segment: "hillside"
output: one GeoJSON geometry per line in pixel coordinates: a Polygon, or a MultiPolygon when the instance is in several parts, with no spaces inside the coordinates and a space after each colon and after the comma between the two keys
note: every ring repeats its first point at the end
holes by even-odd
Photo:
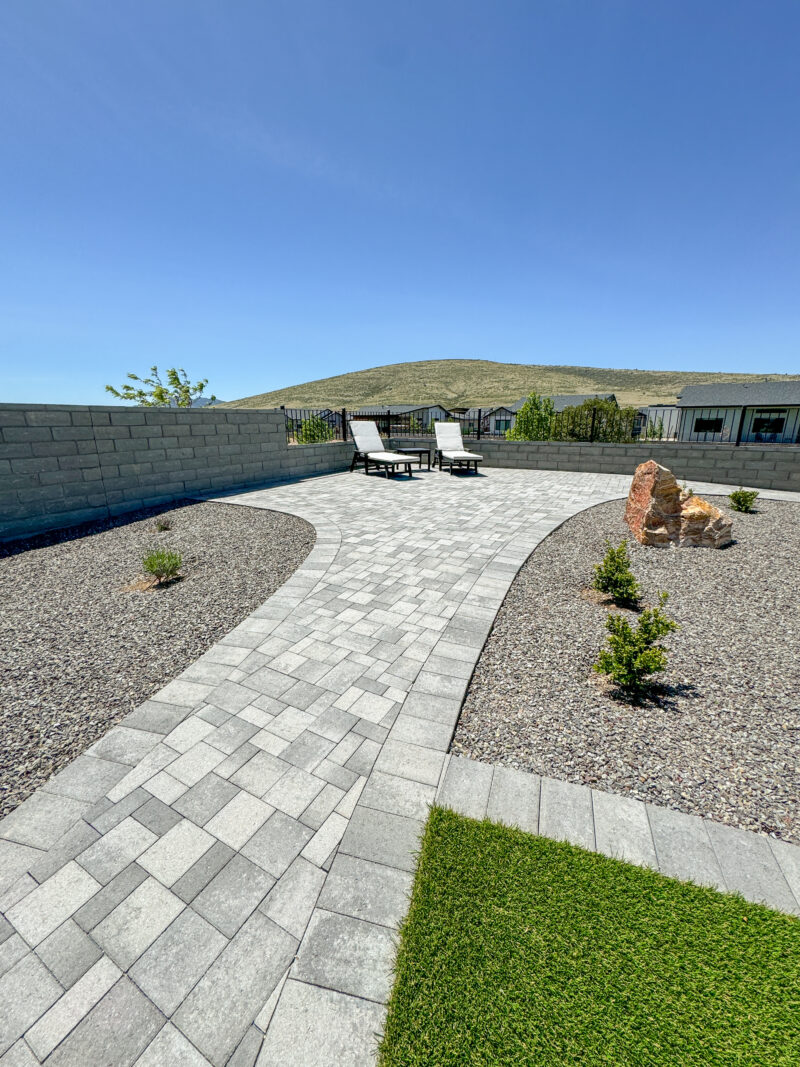
{"type": "Polygon", "coordinates": [[[501,363],[487,360],[450,359],[392,364],[330,377],[229,402],[227,406],[252,408],[297,407],[342,407],[355,408],[368,405],[437,402],[445,406],[491,406],[514,400],[534,390],[543,394],[611,392],[624,404],[674,403],[678,392],[686,385],[720,381],[745,381],[768,378],[775,380],[796,377],[787,375],[758,375],[611,369],[570,366],[501,363]]]}

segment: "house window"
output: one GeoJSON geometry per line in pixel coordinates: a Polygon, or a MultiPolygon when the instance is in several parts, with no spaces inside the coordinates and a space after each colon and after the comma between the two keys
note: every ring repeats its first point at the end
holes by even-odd
{"type": "Polygon", "coordinates": [[[696,417],[694,424],[694,433],[721,433],[723,426],[723,417],[717,417],[711,418],[709,417],[696,417]]]}
{"type": "Polygon", "coordinates": [[[764,434],[775,435],[779,435],[783,433],[786,420],[784,416],[777,416],[771,413],[770,415],[755,417],[753,421],[753,433],[756,435],[764,434]]]}
{"type": "Polygon", "coordinates": [[[495,419],[495,428],[497,432],[505,432],[510,429],[511,421],[510,419],[495,419]]]}

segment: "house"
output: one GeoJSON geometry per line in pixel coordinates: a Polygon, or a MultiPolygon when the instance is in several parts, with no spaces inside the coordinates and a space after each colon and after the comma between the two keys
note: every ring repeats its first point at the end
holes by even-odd
{"type": "Polygon", "coordinates": [[[466,409],[460,417],[463,432],[471,435],[476,432],[479,416],[481,427],[481,434],[487,436],[503,436],[511,426],[514,418],[514,413],[510,407],[501,406],[497,407],[488,406],[480,408],[475,407],[466,409]]]}
{"type": "Polygon", "coordinates": [[[648,405],[637,409],[634,422],[633,433],[634,437],[644,437],[662,440],[676,440],[680,421],[680,412],[676,405],[658,404],[660,405],[648,405]]]}
{"type": "Polygon", "coordinates": [[[364,407],[351,414],[351,417],[362,418],[381,419],[382,433],[390,434],[395,427],[400,431],[417,425],[420,430],[427,430],[435,420],[445,421],[449,414],[448,410],[438,404],[407,404],[393,405],[387,404],[364,407]],[[386,427],[386,423],[391,423],[390,427],[386,427]]]}
{"type": "Polygon", "coordinates": [[[678,440],[695,442],[770,443],[800,443],[800,379],[740,383],[728,382],[688,386],[684,388],[677,401],[680,418],[677,436],[678,440]]]}

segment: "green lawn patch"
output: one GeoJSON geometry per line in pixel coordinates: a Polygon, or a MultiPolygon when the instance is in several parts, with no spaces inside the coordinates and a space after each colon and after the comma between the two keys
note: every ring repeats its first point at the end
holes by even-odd
{"type": "Polygon", "coordinates": [[[409,914],[402,928],[396,976],[380,1058],[381,1067],[471,1065],[614,1065],[797,1067],[800,1062],[800,921],[743,900],[688,884],[581,849],[434,808],[425,831],[409,914]]]}

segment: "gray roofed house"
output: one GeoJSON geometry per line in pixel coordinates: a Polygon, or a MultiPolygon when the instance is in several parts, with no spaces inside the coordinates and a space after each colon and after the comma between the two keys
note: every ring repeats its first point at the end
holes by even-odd
{"type": "Polygon", "coordinates": [[[800,379],[780,381],[732,382],[710,383],[684,387],[678,398],[678,407],[728,407],[800,405],[800,379]]]}
{"type": "MultiPolygon", "coordinates": [[[[546,398],[552,401],[555,411],[560,412],[569,407],[580,406],[587,401],[598,399],[601,400],[608,400],[616,403],[616,396],[612,393],[608,393],[600,394],[597,393],[593,394],[574,394],[552,395],[546,398]]],[[[511,411],[517,412],[527,400],[526,395],[508,406],[511,411]]]]}
{"type": "Polygon", "coordinates": [[[785,444],[800,443],[800,380],[709,383],[684,387],[676,404],[680,417],[678,439],[682,441],[704,442],[755,443],[774,443],[785,444]]]}

